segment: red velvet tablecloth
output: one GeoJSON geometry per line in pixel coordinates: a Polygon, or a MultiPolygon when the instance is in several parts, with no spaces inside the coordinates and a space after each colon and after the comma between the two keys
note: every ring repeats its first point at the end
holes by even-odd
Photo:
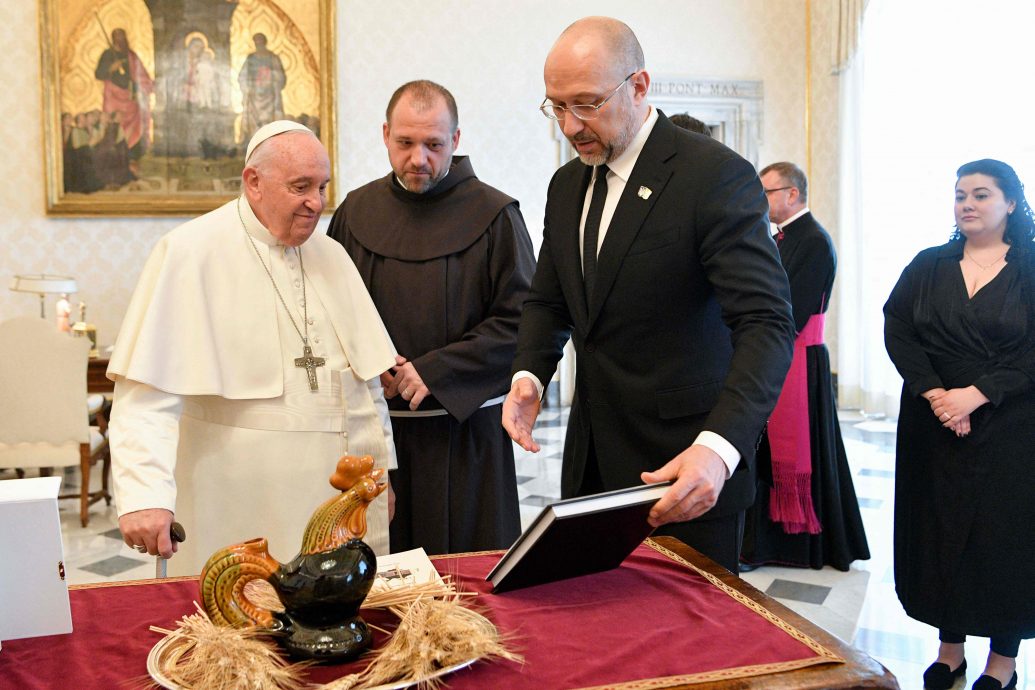
{"type": "MultiPolygon", "coordinates": [[[[618,687],[629,690],[777,673],[842,659],[735,590],[666,549],[649,542],[639,547],[622,566],[609,572],[493,595],[484,578],[501,553],[450,556],[433,560],[439,572],[452,574],[461,589],[480,593],[472,602],[495,623],[525,662],[483,661],[444,678],[451,689],[558,688],[618,687]]],[[[144,581],[72,590],[73,634],[4,642],[0,657],[0,689],[141,687],[147,684],[146,657],[161,636],[148,630],[151,625],[172,629],[179,618],[193,612],[198,593],[196,580],[144,581]]],[[[310,670],[311,681],[324,682],[347,673],[342,665],[310,670]]],[[[384,625],[387,613],[363,613],[371,623],[384,625]]]]}

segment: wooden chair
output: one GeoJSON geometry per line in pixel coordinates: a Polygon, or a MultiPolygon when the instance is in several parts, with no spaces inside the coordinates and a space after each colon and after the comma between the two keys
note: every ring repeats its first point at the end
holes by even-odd
{"type": "Polygon", "coordinates": [[[103,428],[89,425],[86,377],[90,340],[58,332],[50,321],[32,317],[19,317],[0,323],[0,430],[0,468],[40,468],[40,475],[50,474],[51,468],[79,465],[81,472],[79,492],[60,495],[60,499],[79,498],[80,518],[83,527],[87,527],[89,506],[102,499],[109,505],[110,452],[103,428]],[[102,489],[91,493],[89,489],[91,467],[102,459],[102,489]]]}

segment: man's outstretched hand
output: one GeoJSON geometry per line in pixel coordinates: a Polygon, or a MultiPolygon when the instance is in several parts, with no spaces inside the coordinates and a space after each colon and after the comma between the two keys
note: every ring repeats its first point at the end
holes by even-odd
{"type": "Polygon", "coordinates": [[[540,410],[540,398],[536,387],[532,379],[525,377],[515,381],[503,404],[502,417],[503,426],[508,433],[511,439],[524,449],[531,452],[539,452],[540,446],[533,440],[531,432],[540,410]]]}

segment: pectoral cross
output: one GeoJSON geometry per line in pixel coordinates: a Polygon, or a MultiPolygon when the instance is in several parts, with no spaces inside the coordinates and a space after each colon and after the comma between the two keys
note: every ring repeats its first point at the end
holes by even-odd
{"type": "Polygon", "coordinates": [[[325,365],[325,359],[321,357],[315,357],[310,346],[305,344],[303,350],[303,356],[294,360],[296,368],[305,368],[307,372],[309,383],[310,391],[318,391],[318,383],[315,371],[317,367],[321,367],[325,365]]]}

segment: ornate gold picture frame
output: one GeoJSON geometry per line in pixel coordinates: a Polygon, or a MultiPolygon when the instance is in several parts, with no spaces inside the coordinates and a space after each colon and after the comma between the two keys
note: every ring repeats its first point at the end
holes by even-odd
{"type": "MultiPolygon", "coordinates": [[[[47,208],[48,215],[87,216],[191,215],[211,210],[239,194],[244,150],[252,132],[267,121],[286,118],[300,121],[318,133],[330,154],[333,171],[336,146],[334,0],[40,0],[40,24],[47,208]]],[[[328,191],[328,208],[334,207],[333,181],[328,191]]]]}

